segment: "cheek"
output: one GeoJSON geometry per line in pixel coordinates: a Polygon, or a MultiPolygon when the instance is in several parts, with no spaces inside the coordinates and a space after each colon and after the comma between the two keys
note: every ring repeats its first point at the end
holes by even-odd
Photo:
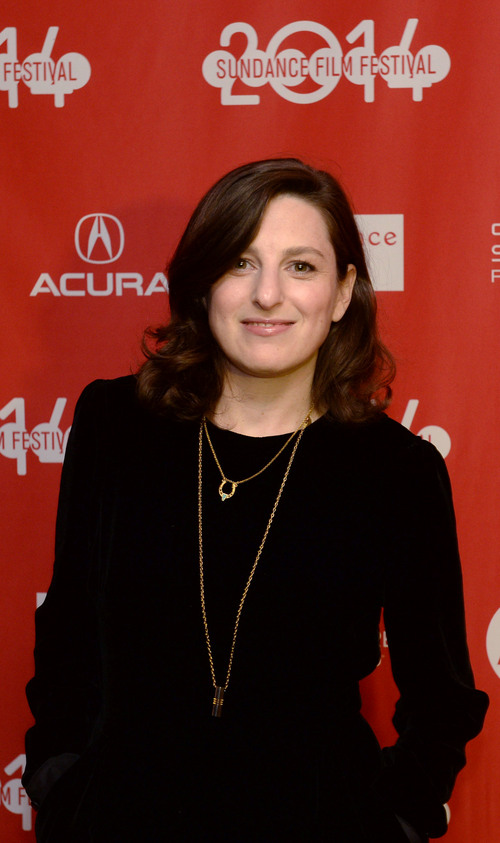
{"type": "Polygon", "coordinates": [[[208,313],[209,321],[223,321],[228,319],[235,314],[240,304],[240,298],[237,290],[232,289],[227,285],[221,282],[221,286],[213,290],[208,300],[208,313]]]}
{"type": "Polygon", "coordinates": [[[219,324],[226,318],[225,314],[226,310],[224,306],[224,298],[217,294],[215,294],[210,297],[208,304],[208,318],[209,324],[212,329],[219,324]]]}
{"type": "Polygon", "coordinates": [[[211,333],[217,344],[225,354],[227,350],[227,346],[234,334],[235,315],[235,310],[228,301],[227,297],[217,296],[211,298],[208,308],[208,322],[211,333]]]}
{"type": "Polygon", "coordinates": [[[318,336],[319,341],[319,345],[322,345],[326,340],[331,330],[332,324],[331,319],[325,319],[321,326],[321,331],[318,331],[319,337],[318,336]]]}
{"type": "Polygon", "coordinates": [[[311,313],[318,326],[327,331],[329,330],[332,320],[335,308],[337,296],[333,293],[329,295],[325,295],[318,299],[311,313]]]}

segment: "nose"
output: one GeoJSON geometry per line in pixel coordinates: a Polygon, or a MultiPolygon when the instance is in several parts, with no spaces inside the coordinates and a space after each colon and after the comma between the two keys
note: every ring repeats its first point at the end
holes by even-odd
{"type": "Polygon", "coordinates": [[[255,280],[252,299],[253,303],[263,310],[270,310],[283,302],[284,297],[282,281],[278,267],[267,267],[263,266],[257,274],[255,280]]]}

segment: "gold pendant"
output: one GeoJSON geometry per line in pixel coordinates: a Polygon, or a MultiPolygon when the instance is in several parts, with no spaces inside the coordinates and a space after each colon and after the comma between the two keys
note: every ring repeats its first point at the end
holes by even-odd
{"type": "Polygon", "coordinates": [[[220,717],[222,713],[222,709],[224,698],[224,688],[221,686],[216,686],[213,700],[212,711],[212,716],[216,717],[220,717]]]}
{"type": "Polygon", "coordinates": [[[225,479],[221,483],[219,487],[219,494],[222,501],[231,498],[234,494],[237,486],[237,482],[232,481],[225,479]],[[231,490],[228,492],[224,492],[224,487],[227,483],[231,485],[231,490]]]}

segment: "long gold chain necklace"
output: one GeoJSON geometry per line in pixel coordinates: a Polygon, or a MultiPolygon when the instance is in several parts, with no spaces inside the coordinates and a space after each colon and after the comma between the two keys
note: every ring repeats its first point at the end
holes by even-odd
{"type": "MultiPolygon", "coordinates": [[[[200,585],[201,605],[204,629],[214,693],[212,704],[212,716],[221,717],[224,695],[227,690],[229,683],[233,661],[237,634],[243,606],[279,503],[284,488],[299,444],[305,429],[311,422],[310,415],[312,407],[298,430],[298,435],[291,454],[261,542],[238,606],[231,644],[229,661],[224,685],[217,685],[206,611],[204,579],[203,546],[202,487],[202,467],[203,433],[206,428],[205,419],[200,423],[198,457],[198,520],[200,585]]],[[[284,448],[282,448],[271,462],[275,460],[284,448]]],[[[265,469],[261,469],[255,476],[261,473],[265,469]]]]}
{"type": "Polygon", "coordinates": [[[250,476],[238,481],[231,480],[225,475],[215,452],[209,433],[206,422],[205,415],[202,420],[202,428],[205,434],[213,456],[221,476],[222,480],[219,486],[219,494],[222,501],[232,498],[238,486],[258,476],[266,470],[280,455],[286,448],[296,435],[311,421],[310,416],[314,407],[312,405],[306,417],[299,426],[288,438],[284,444],[266,465],[264,465],[261,469],[250,476]],[[225,491],[226,484],[231,486],[230,491],[225,491]]]}

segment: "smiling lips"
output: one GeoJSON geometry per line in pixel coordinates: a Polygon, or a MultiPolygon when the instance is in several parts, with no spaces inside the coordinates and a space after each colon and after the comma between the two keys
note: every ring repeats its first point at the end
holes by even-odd
{"type": "Polygon", "coordinates": [[[292,321],[274,320],[254,320],[246,319],[241,322],[250,333],[260,336],[273,336],[282,333],[291,327],[295,323],[292,321]]]}

